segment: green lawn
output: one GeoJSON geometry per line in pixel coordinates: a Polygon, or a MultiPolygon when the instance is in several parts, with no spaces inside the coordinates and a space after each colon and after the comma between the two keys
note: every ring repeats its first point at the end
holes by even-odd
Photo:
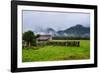
{"type": "Polygon", "coordinates": [[[48,61],[63,60],[74,60],[85,59],[89,59],[90,57],[90,40],[80,40],[80,47],[74,47],[60,46],[46,46],[42,47],[28,48],[23,48],[22,51],[22,61],[24,62],[28,62],[43,61],[48,61]]]}

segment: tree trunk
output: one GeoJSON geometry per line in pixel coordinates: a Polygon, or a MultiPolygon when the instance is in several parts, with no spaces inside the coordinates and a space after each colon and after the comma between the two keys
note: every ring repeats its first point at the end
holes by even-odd
{"type": "Polygon", "coordinates": [[[31,47],[30,41],[29,43],[29,47],[31,47]]]}
{"type": "Polygon", "coordinates": [[[29,41],[29,47],[31,47],[31,43],[29,41]]]}

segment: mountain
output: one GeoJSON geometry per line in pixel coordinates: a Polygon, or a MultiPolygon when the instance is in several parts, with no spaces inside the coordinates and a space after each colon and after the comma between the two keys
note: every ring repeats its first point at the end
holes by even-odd
{"type": "Polygon", "coordinates": [[[47,33],[54,32],[56,31],[52,28],[47,28],[46,31],[47,33]]]}
{"type": "Polygon", "coordinates": [[[63,31],[66,32],[68,34],[77,34],[82,35],[80,34],[90,33],[90,28],[89,27],[85,27],[81,25],[78,25],[71,27],[63,31]]]}
{"type": "Polygon", "coordinates": [[[56,31],[52,28],[48,28],[46,29],[46,33],[47,33],[53,36],[53,37],[56,36],[56,31]]]}
{"type": "Polygon", "coordinates": [[[89,27],[85,27],[81,25],[77,24],[79,25],[73,26],[67,29],[62,31],[58,31],[57,33],[62,35],[65,34],[68,36],[72,36],[83,37],[89,37],[90,33],[90,28],[89,27]]]}
{"type": "Polygon", "coordinates": [[[59,28],[59,31],[55,31],[55,29],[51,28],[42,29],[44,30],[40,32],[42,33],[38,32],[38,34],[42,34],[40,33],[44,34],[48,34],[52,36],[53,37],[86,37],[87,38],[88,37],[89,39],[90,35],[90,27],[84,27],[83,25],[77,24],[79,25],[76,25],[64,30],[60,30],[59,28]]]}

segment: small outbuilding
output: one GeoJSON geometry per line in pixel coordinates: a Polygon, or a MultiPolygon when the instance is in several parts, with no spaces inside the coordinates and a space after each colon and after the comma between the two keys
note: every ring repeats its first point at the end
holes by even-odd
{"type": "Polygon", "coordinates": [[[50,35],[40,35],[37,39],[37,41],[45,41],[52,40],[52,36],[50,35]]]}

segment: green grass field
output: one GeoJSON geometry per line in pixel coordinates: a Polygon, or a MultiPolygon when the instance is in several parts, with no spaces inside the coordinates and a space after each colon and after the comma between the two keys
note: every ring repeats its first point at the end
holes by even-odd
{"type": "Polygon", "coordinates": [[[29,62],[44,61],[49,61],[64,60],[76,60],[85,59],[89,59],[90,57],[90,40],[80,40],[80,47],[74,47],[60,46],[51,46],[37,47],[35,49],[33,48],[23,48],[22,51],[22,61],[25,62],[29,62]]]}

